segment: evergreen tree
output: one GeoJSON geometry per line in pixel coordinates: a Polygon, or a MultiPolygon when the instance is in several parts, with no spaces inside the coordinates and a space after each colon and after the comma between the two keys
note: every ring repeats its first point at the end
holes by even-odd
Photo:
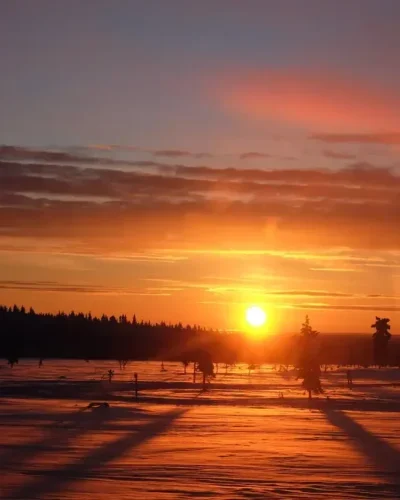
{"type": "Polygon", "coordinates": [[[316,340],[318,335],[318,331],[314,330],[311,325],[308,315],[307,315],[304,322],[301,327],[298,345],[299,349],[298,374],[298,378],[303,379],[302,385],[307,392],[310,400],[313,392],[318,394],[323,392],[320,380],[321,371],[318,357],[318,348],[316,340]]]}
{"type": "Polygon", "coordinates": [[[376,317],[375,323],[371,325],[371,328],[375,328],[376,331],[372,334],[373,342],[373,347],[374,363],[380,367],[387,366],[388,362],[388,343],[391,337],[390,328],[391,328],[389,324],[390,320],[389,318],[384,318],[376,317]]]}
{"type": "Polygon", "coordinates": [[[314,330],[310,324],[309,316],[307,315],[306,314],[305,321],[302,325],[300,332],[300,334],[303,338],[308,339],[316,338],[317,337],[319,333],[318,331],[314,330]]]}

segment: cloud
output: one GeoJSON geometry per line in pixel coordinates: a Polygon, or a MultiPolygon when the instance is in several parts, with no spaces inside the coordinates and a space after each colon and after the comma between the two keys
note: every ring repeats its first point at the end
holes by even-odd
{"type": "Polygon", "coordinates": [[[354,248],[385,249],[395,249],[400,247],[400,235],[398,231],[400,206],[377,207],[366,204],[356,205],[349,203],[335,204],[307,202],[298,206],[291,206],[284,203],[255,203],[235,202],[227,204],[206,202],[202,200],[189,202],[155,201],[151,198],[141,203],[118,202],[97,204],[93,203],[52,200],[38,203],[35,199],[29,205],[0,208],[0,233],[5,236],[67,239],[71,247],[85,243],[89,247],[98,246],[99,250],[137,251],[148,248],[235,248],[244,250],[271,246],[281,248],[343,246],[354,248]],[[375,237],[380,234],[385,234],[385,238],[375,237]]]}
{"type": "Polygon", "coordinates": [[[344,298],[350,298],[355,296],[353,294],[338,292],[333,292],[317,290],[283,290],[279,291],[273,291],[265,293],[265,295],[278,296],[296,296],[303,297],[301,296],[320,297],[344,298]]]}
{"type": "Polygon", "coordinates": [[[158,164],[154,171],[142,171],[140,162],[139,171],[126,171],[113,168],[99,168],[49,164],[6,162],[0,160],[0,192],[10,200],[10,195],[18,196],[24,193],[37,193],[51,195],[102,198],[102,201],[123,200],[132,202],[136,199],[143,202],[145,197],[152,198],[159,197],[186,200],[212,199],[224,202],[244,199],[250,197],[255,200],[268,196],[270,200],[275,198],[292,204],[296,201],[327,200],[347,201],[353,203],[367,201],[386,204],[396,203],[398,190],[400,186],[400,176],[390,169],[382,167],[376,167],[367,163],[355,163],[341,170],[333,171],[295,169],[283,170],[237,169],[233,168],[223,169],[178,165],[158,164]]]}
{"type": "MultiPolygon", "coordinates": [[[[280,250],[264,248],[242,249],[237,248],[233,249],[218,248],[198,249],[178,249],[174,251],[179,255],[185,255],[189,256],[196,255],[217,255],[225,259],[232,258],[253,257],[258,259],[263,258],[268,258],[268,262],[272,258],[276,259],[270,267],[274,268],[279,264],[279,260],[288,261],[293,261],[298,263],[305,262],[304,270],[310,270],[309,263],[332,266],[328,268],[323,267],[311,270],[337,271],[336,262],[343,266],[355,266],[350,268],[344,267],[338,269],[342,271],[367,271],[368,264],[396,268],[400,263],[400,254],[398,252],[391,250],[371,255],[367,252],[354,251],[354,249],[337,247],[326,250],[326,248],[319,248],[318,252],[315,247],[308,251],[303,250],[289,249],[280,250]]],[[[254,280],[258,282],[266,278],[265,274],[259,274],[257,273],[248,275],[254,277],[254,280]]],[[[288,269],[289,264],[285,261],[284,269],[288,269]]],[[[268,275],[268,279],[276,277],[268,275]]],[[[278,276],[281,281],[283,276],[278,276]]]]}
{"type": "Polygon", "coordinates": [[[117,144],[90,144],[85,147],[78,147],[75,149],[82,150],[88,149],[91,150],[108,151],[119,150],[117,151],[133,152],[144,151],[142,150],[144,149],[137,146],[115,145],[117,144]]]}
{"type": "Polygon", "coordinates": [[[131,252],[151,248],[237,248],[241,250],[283,248],[338,246],[355,248],[396,249],[400,248],[400,234],[397,229],[400,222],[400,176],[392,169],[359,162],[339,170],[305,169],[258,169],[220,168],[148,162],[129,162],[130,171],[104,163],[97,165],[97,158],[88,156],[83,164],[57,164],[50,161],[46,151],[33,153],[34,158],[47,158],[33,161],[31,149],[13,147],[0,152],[15,159],[0,162],[0,235],[11,237],[65,238],[75,247],[82,243],[86,247],[98,246],[109,251],[131,252]]]}
{"type": "Polygon", "coordinates": [[[315,310],[331,310],[354,311],[372,311],[376,314],[379,314],[379,312],[400,312],[400,307],[396,306],[388,305],[376,305],[378,304],[370,305],[342,305],[320,304],[309,304],[295,304],[290,307],[298,309],[315,310]]]}
{"type": "Polygon", "coordinates": [[[173,149],[157,150],[147,149],[134,146],[122,146],[110,144],[92,144],[94,145],[70,147],[66,150],[50,149],[38,149],[19,146],[0,145],[0,159],[4,161],[29,161],[78,164],[89,165],[107,165],[121,167],[156,167],[160,164],[156,162],[140,160],[141,161],[118,159],[103,154],[106,152],[119,151],[133,153],[139,152],[148,153],[156,157],[205,159],[214,157],[214,154],[203,152],[195,153],[184,150],[173,149]],[[92,156],[97,150],[101,154],[97,156],[92,156]]]}
{"type": "Polygon", "coordinates": [[[76,153],[65,151],[28,148],[27,147],[3,145],[0,148],[0,160],[11,162],[20,162],[24,161],[45,162],[60,164],[65,168],[64,164],[75,164],[100,166],[105,165],[119,167],[131,167],[135,168],[142,167],[157,167],[159,163],[151,161],[134,161],[111,158],[103,155],[99,156],[93,156],[92,150],[113,150],[112,147],[108,149],[104,146],[95,148],[87,147],[75,147],[71,149],[76,153]]]}
{"type": "Polygon", "coordinates": [[[175,158],[173,157],[184,157],[191,156],[191,153],[187,151],[179,150],[156,150],[158,151],[154,151],[154,155],[157,156],[163,156],[175,158]]]}
{"type": "Polygon", "coordinates": [[[11,290],[27,290],[31,291],[54,292],[68,292],[73,293],[77,292],[84,293],[107,293],[111,290],[103,287],[80,285],[76,285],[61,283],[53,281],[10,281],[2,280],[0,283],[0,289],[11,290]]]}
{"type": "MultiPolygon", "coordinates": [[[[67,163],[74,164],[76,163],[88,165],[99,165],[105,163],[105,162],[110,165],[129,166],[129,162],[122,160],[115,160],[111,158],[105,159],[104,158],[85,154],[74,154],[69,152],[29,148],[18,146],[1,145],[0,148],[0,160],[12,162],[32,161],[39,162],[48,162],[65,164],[67,163]]],[[[76,150],[80,150],[80,148],[73,148],[76,150]]]]}
{"type": "Polygon", "coordinates": [[[204,158],[209,158],[213,156],[209,153],[192,153],[188,151],[184,150],[178,150],[172,149],[174,150],[160,150],[150,151],[152,152],[154,156],[159,157],[180,158],[178,157],[191,157],[199,159],[204,158]]]}
{"type": "Polygon", "coordinates": [[[9,201],[2,203],[9,203],[12,195],[17,196],[23,193],[37,193],[51,195],[79,197],[96,197],[104,201],[123,200],[132,202],[136,199],[143,202],[145,197],[152,198],[191,200],[203,199],[204,203],[211,198],[223,202],[238,200],[244,200],[249,197],[254,200],[268,196],[271,201],[275,198],[292,204],[296,201],[328,200],[347,201],[353,203],[368,201],[387,204],[396,203],[398,190],[400,186],[400,177],[388,168],[376,167],[366,163],[355,163],[344,169],[337,171],[309,170],[298,169],[282,170],[236,169],[232,168],[224,169],[178,165],[158,164],[155,172],[147,171],[126,171],[118,169],[52,165],[48,164],[6,162],[0,161],[0,191],[9,201]]]}
{"type": "Polygon", "coordinates": [[[311,135],[310,139],[328,143],[360,143],[369,144],[392,145],[400,145],[400,133],[320,133],[311,135]]]}
{"type": "Polygon", "coordinates": [[[323,155],[328,158],[344,160],[351,160],[356,158],[356,155],[345,153],[337,152],[330,150],[325,150],[324,152],[323,150],[323,155]]]}
{"type": "Polygon", "coordinates": [[[194,177],[218,180],[241,181],[248,181],[265,183],[269,182],[274,183],[285,182],[289,183],[304,184],[336,185],[340,184],[345,185],[352,184],[365,186],[370,185],[386,187],[392,186],[397,183],[400,179],[392,169],[385,167],[376,166],[372,164],[364,162],[357,162],[349,165],[345,168],[338,170],[316,169],[251,169],[227,168],[219,169],[205,166],[195,167],[186,167],[182,165],[176,166],[160,166],[160,171],[174,173],[186,177],[194,177]]]}
{"type": "MultiPolygon", "coordinates": [[[[156,157],[179,158],[210,159],[218,155],[207,152],[200,152],[196,153],[183,149],[152,149],[135,146],[126,146],[111,144],[92,144],[85,147],[77,147],[73,149],[77,151],[96,150],[103,152],[111,151],[136,152],[149,153],[156,157]]],[[[239,159],[248,159],[267,158],[271,156],[264,153],[252,152],[247,153],[243,153],[239,155],[239,159]]],[[[291,157],[286,157],[286,159],[295,159],[291,157]]],[[[222,156],[226,156],[226,154],[222,154],[222,156]]],[[[234,154],[229,156],[235,156],[234,154]]]]}
{"type": "MultiPolygon", "coordinates": [[[[114,152],[135,154],[136,153],[148,154],[156,158],[183,159],[201,159],[205,160],[220,157],[229,157],[243,160],[247,159],[268,158],[274,157],[268,153],[251,152],[247,152],[235,155],[235,154],[224,153],[216,154],[208,152],[193,152],[183,149],[152,149],[135,146],[124,146],[112,144],[91,144],[86,146],[73,146],[65,148],[61,148],[38,149],[19,146],[0,145],[0,160],[7,161],[28,161],[78,164],[87,165],[107,165],[119,167],[157,167],[160,163],[149,160],[121,159],[105,154],[114,152]]],[[[292,156],[276,156],[276,158],[287,160],[295,160],[296,158],[292,156]]]]}
{"type": "Polygon", "coordinates": [[[243,153],[240,155],[240,159],[242,160],[251,159],[261,159],[270,158],[270,155],[265,153],[253,152],[246,152],[248,153],[243,153]]]}
{"type": "Polygon", "coordinates": [[[98,150],[96,151],[107,152],[116,151],[132,153],[147,153],[157,157],[167,157],[171,158],[190,157],[198,159],[211,158],[215,155],[206,152],[194,153],[186,150],[176,149],[163,149],[157,150],[135,146],[131,146],[111,144],[90,144],[86,146],[78,146],[71,149],[77,151],[98,150]]]}
{"type": "Polygon", "coordinates": [[[148,289],[145,291],[138,289],[135,290],[118,287],[110,287],[91,285],[80,285],[56,282],[57,281],[14,281],[0,280],[0,289],[5,290],[20,290],[36,292],[61,293],[80,293],[106,295],[127,295],[150,296],[170,296],[170,293],[165,293],[166,291],[153,290],[148,289]]]}
{"type": "Polygon", "coordinates": [[[358,272],[362,272],[362,269],[356,268],[342,267],[314,267],[310,268],[311,271],[326,272],[337,272],[341,273],[358,272]]]}
{"type": "Polygon", "coordinates": [[[75,155],[67,152],[47,150],[40,150],[18,146],[0,145],[0,157],[2,160],[17,161],[31,160],[45,162],[72,162],[83,161],[94,162],[93,158],[88,158],[84,156],[75,155]]]}
{"type": "Polygon", "coordinates": [[[255,119],[276,120],[313,129],[328,129],[339,132],[346,129],[351,133],[354,129],[368,132],[379,130],[398,130],[400,126],[400,95],[398,91],[391,91],[387,88],[369,85],[364,81],[332,73],[296,71],[261,71],[247,72],[242,71],[219,76],[219,96],[225,106],[229,109],[255,119]]]}

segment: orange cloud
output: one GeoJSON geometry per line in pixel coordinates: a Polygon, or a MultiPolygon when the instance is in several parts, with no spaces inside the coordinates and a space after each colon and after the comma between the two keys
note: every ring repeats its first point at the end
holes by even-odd
{"type": "Polygon", "coordinates": [[[330,143],[350,143],[369,144],[392,145],[400,145],[400,133],[381,133],[359,134],[355,133],[339,134],[341,133],[335,134],[324,133],[320,134],[314,134],[309,138],[323,142],[330,143]]]}
{"type": "Polygon", "coordinates": [[[273,119],[318,130],[328,128],[335,131],[353,131],[397,130],[400,126],[400,95],[372,86],[360,81],[341,78],[335,75],[323,73],[300,73],[285,71],[267,71],[251,73],[244,77],[228,77],[222,84],[221,94],[223,102],[229,109],[257,119],[273,119]]]}
{"type": "Polygon", "coordinates": [[[400,208],[398,197],[400,178],[393,169],[359,163],[338,171],[307,170],[301,169],[281,170],[241,169],[158,165],[164,175],[114,169],[40,163],[0,161],[0,231],[3,237],[63,238],[76,250],[82,245],[123,252],[130,252],[148,248],[206,248],[213,246],[247,248],[282,248],[302,244],[306,246],[347,246],[355,248],[399,248],[400,236],[398,231],[400,208]],[[375,237],[385,230],[385,238],[375,237]]]}

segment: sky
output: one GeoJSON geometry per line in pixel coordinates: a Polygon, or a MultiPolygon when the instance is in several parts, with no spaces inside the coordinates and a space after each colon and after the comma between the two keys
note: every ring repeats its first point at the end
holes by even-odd
{"type": "Polygon", "coordinates": [[[214,0],[122,1],[2,0],[0,22],[0,302],[5,305],[21,304],[39,311],[80,310],[94,314],[127,314],[150,320],[188,323],[232,330],[242,329],[245,308],[258,304],[269,313],[269,332],[297,332],[306,314],[320,332],[369,332],[376,315],[390,317],[394,334],[400,322],[400,6],[399,0],[214,0]]]}

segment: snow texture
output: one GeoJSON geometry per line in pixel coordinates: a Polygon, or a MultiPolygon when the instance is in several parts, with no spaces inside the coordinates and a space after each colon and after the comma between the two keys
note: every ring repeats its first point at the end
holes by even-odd
{"type": "Polygon", "coordinates": [[[346,369],[331,368],[321,377],[325,392],[309,403],[294,373],[274,371],[271,366],[263,365],[249,375],[246,365],[238,365],[226,373],[222,365],[208,392],[201,392],[201,375],[193,385],[191,364],[185,376],[182,365],[164,362],[166,372],[161,372],[159,363],[132,362],[122,371],[116,362],[97,362],[45,360],[39,369],[37,360],[23,360],[11,370],[3,361],[0,365],[0,499],[11,500],[51,499],[55,500],[208,499],[400,499],[400,370],[353,370],[354,388],[347,388],[346,369]],[[133,372],[139,373],[139,400],[134,399],[133,372]],[[116,373],[111,383],[101,377],[111,368],[116,373]]]}

